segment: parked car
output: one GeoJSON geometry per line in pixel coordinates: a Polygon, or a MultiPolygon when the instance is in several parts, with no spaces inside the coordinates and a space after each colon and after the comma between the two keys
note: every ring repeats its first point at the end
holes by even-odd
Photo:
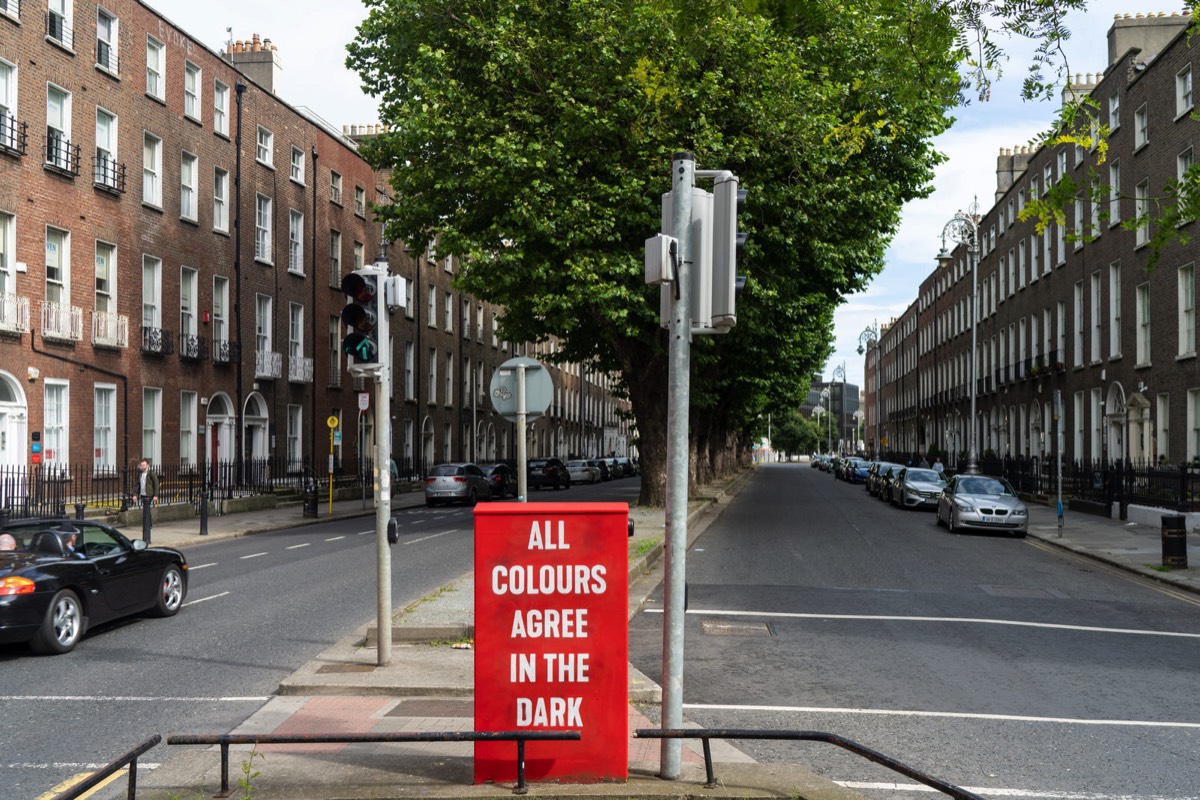
{"type": "Polygon", "coordinates": [[[855,459],[856,462],[848,472],[847,481],[854,483],[865,483],[870,462],[863,459],[855,459]]]}
{"type": "Polygon", "coordinates": [[[529,459],[527,466],[527,484],[529,489],[550,487],[555,488],[570,488],[571,482],[571,477],[563,461],[557,458],[544,458],[540,459],[529,459]]]}
{"type": "Polygon", "coordinates": [[[1019,538],[1025,538],[1028,528],[1028,510],[1006,479],[988,476],[969,474],[953,476],[943,489],[937,507],[937,524],[948,526],[951,532],[962,530],[986,530],[1007,532],[1019,538]]]}
{"type": "Polygon", "coordinates": [[[489,499],[497,498],[502,500],[509,495],[516,497],[518,492],[518,484],[516,471],[506,463],[500,462],[483,466],[479,467],[489,482],[490,495],[489,499]]]}
{"type": "Polygon", "coordinates": [[[901,465],[892,462],[882,461],[876,461],[868,469],[868,473],[866,481],[866,488],[869,494],[878,497],[880,494],[884,475],[890,467],[897,467],[901,465]]]}
{"type": "Polygon", "coordinates": [[[944,476],[939,472],[933,469],[909,467],[900,471],[892,486],[892,502],[902,508],[919,509],[923,508],[932,509],[936,508],[946,483],[944,476]]]}
{"type": "Polygon", "coordinates": [[[600,474],[602,482],[610,480],[614,477],[610,469],[607,461],[603,459],[593,459],[586,462],[590,465],[596,467],[600,474]]]}
{"type": "Polygon", "coordinates": [[[901,470],[905,469],[905,465],[895,464],[889,464],[880,468],[877,479],[878,482],[876,496],[880,499],[886,502],[891,502],[892,485],[897,478],[901,470]]]}
{"type": "Polygon", "coordinates": [[[426,505],[432,507],[442,503],[463,502],[473,507],[479,499],[490,499],[492,492],[491,483],[479,466],[472,463],[461,462],[435,465],[426,476],[424,487],[426,505]]]}
{"type": "Polygon", "coordinates": [[[626,457],[617,457],[614,460],[624,476],[631,477],[637,474],[630,459],[626,457]]]}
{"type": "Polygon", "coordinates": [[[187,592],[187,561],[181,552],[172,548],[149,546],[141,539],[131,540],[106,524],[84,520],[46,519],[10,522],[2,530],[14,536],[18,549],[0,552],[0,643],[27,642],[36,653],[59,654],[72,651],[89,629],[114,619],[148,612],[156,616],[171,617],[180,610],[187,592]],[[74,541],[74,555],[66,546],[74,541]]]}
{"type": "Polygon", "coordinates": [[[855,474],[859,466],[865,466],[865,462],[861,458],[855,457],[843,457],[839,463],[839,469],[837,477],[844,481],[853,482],[855,474]]]}
{"type": "Polygon", "coordinates": [[[572,460],[565,463],[571,478],[572,483],[596,483],[602,480],[599,468],[590,464],[590,462],[583,460],[572,460]]]}

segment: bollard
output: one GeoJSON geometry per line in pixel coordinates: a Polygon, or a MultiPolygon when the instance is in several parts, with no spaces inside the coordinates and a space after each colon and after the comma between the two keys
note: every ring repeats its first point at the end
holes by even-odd
{"type": "Polygon", "coordinates": [[[152,511],[150,498],[142,498],[142,519],[143,539],[147,545],[151,545],[152,511]]]}
{"type": "Polygon", "coordinates": [[[85,517],[84,511],[85,513],[86,503],[75,503],[75,520],[83,520],[85,517]]]}
{"type": "Polygon", "coordinates": [[[1188,567],[1186,536],[1186,518],[1181,515],[1163,515],[1161,519],[1162,545],[1162,566],[1174,568],[1184,568],[1188,567]]]}
{"type": "Polygon", "coordinates": [[[200,523],[199,535],[208,535],[208,493],[206,488],[202,488],[200,495],[200,507],[199,511],[200,523]]]}

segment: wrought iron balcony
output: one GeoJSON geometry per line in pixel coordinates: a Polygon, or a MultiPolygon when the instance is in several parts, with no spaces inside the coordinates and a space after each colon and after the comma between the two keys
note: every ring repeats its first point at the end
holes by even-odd
{"type": "Polygon", "coordinates": [[[0,111],[0,151],[13,156],[20,157],[25,155],[27,151],[27,123],[18,121],[10,111],[0,111]]]}
{"type": "Polygon", "coordinates": [[[179,336],[179,348],[178,353],[181,360],[190,361],[199,361],[208,359],[208,338],[182,332],[179,336]]]}
{"type": "Polygon", "coordinates": [[[292,383],[300,383],[304,384],[313,382],[313,377],[314,367],[312,358],[304,357],[294,357],[289,357],[288,374],[288,380],[292,383]]]}
{"type": "Polygon", "coordinates": [[[332,358],[329,366],[328,383],[328,388],[340,388],[342,384],[341,358],[332,358]]]}
{"type": "Polygon", "coordinates": [[[114,194],[123,194],[126,190],[126,165],[117,163],[111,156],[99,150],[93,159],[93,178],[95,187],[114,194]]]}
{"type": "Polygon", "coordinates": [[[279,379],[282,375],[282,354],[278,352],[266,351],[256,351],[255,376],[258,379],[279,379]]]}
{"type": "Polygon", "coordinates": [[[83,339],[82,314],[82,308],[63,303],[47,301],[42,303],[41,316],[41,323],[43,338],[65,341],[79,341],[83,339]]]}
{"type": "Polygon", "coordinates": [[[212,344],[212,362],[215,364],[229,364],[241,357],[239,344],[228,340],[214,340],[212,344]]]}
{"type": "Polygon", "coordinates": [[[111,73],[117,73],[119,69],[118,55],[109,42],[98,39],[96,43],[96,65],[101,68],[111,73]]]}
{"type": "Polygon", "coordinates": [[[142,350],[143,354],[168,355],[173,352],[173,334],[169,330],[155,327],[143,326],[142,333],[142,350]]]}
{"type": "Polygon", "coordinates": [[[29,298],[20,296],[10,293],[0,293],[0,333],[18,334],[30,332],[30,305],[29,298]]]}
{"type": "Polygon", "coordinates": [[[79,173],[80,147],[70,142],[63,132],[54,128],[47,128],[44,156],[44,167],[48,170],[71,177],[76,177],[79,173]]]}
{"type": "Polygon", "coordinates": [[[92,319],[92,342],[95,347],[124,349],[128,346],[128,339],[129,325],[127,316],[109,312],[93,312],[92,319]]]}

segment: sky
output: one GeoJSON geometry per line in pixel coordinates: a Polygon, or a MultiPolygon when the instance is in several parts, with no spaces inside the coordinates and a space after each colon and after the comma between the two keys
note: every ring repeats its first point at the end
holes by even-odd
{"type": "MultiPolygon", "coordinates": [[[[906,204],[898,232],[887,252],[885,268],[864,292],[848,297],[835,314],[834,352],[821,373],[829,381],[836,366],[844,364],[848,383],[863,386],[864,360],[857,352],[860,336],[867,327],[892,320],[916,299],[916,288],[935,266],[944,224],[978,197],[982,213],[991,207],[996,185],[996,159],[1001,149],[1024,146],[1050,124],[1059,102],[1030,103],[1020,99],[1020,84],[1033,46],[1018,40],[1000,41],[1010,57],[987,102],[972,101],[971,105],[954,110],[955,124],[934,143],[949,159],[937,169],[932,196],[906,204]]],[[[345,68],[345,45],[354,38],[356,26],[366,17],[366,6],[352,0],[146,0],[153,7],[192,38],[219,52],[228,40],[250,40],[255,32],[278,46],[282,71],[277,94],[292,105],[306,107],[340,129],[343,124],[370,124],[378,122],[375,102],[360,91],[357,76],[345,68]]],[[[1101,73],[1107,64],[1107,33],[1115,14],[1181,11],[1179,0],[1091,0],[1088,11],[1069,14],[1065,20],[1072,35],[1064,47],[1072,73],[1101,73]]]]}

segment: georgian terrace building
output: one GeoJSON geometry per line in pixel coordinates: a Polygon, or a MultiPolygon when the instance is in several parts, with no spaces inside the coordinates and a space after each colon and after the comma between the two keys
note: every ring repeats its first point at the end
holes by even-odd
{"type": "MultiPolygon", "coordinates": [[[[978,306],[975,440],[981,455],[1046,458],[1056,452],[1055,392],[1060,392],[1064,459],[1191,461],[1200,456],[1200,370],[1196,355],[1195,221],[1183,222],[1178,230],[1193,241],[1169,243],[1155,269],[1148,269],[1150,225],[1127,231],[1120,222],[1147,217],[1156,199],[1193,163],[1200,136],[1192,85],[1197,56],[1187,39],[1188,15],[1119,15],[1108,33],[1109,67],[1101,74],[1077,79],[1067,91],[1087,94],[1098,103],[1100,119],[1111,129],[1107,154],[1069,144],[1000,152],[994,204],[978,214],[978,306]],[[1039,234],[1035,219],[1019,220],[1025,205],[1069,173],[1083,183],[1090,168],[1099,171],[1105,194],[1096,200],[1082,191],[1065,211],[1065,225],[1052,224],[1039,234]]],[[[960,244],[949,254],[948,265],[928,274],[913,305],[880,331],[878,352],[867,354],[867,415],[879,404],[881,429],[892,451],[926,453],[931,447],[950,454],[952,465],[969,446],[970,400],[972,255],[960,244]]]]}

